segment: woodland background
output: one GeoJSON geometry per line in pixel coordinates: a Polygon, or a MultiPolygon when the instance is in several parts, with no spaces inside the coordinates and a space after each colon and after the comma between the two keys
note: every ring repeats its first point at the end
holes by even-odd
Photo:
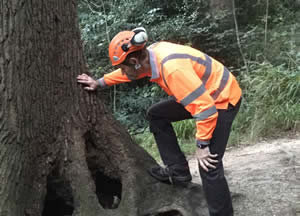
{"type": "MultiPolygon", "coordinates": [[[[122,0],[115,1],[95,0],[91,1],[82,0],[79,5],[79,16],[86,59],[91,73],[97,78],[115,69],[110,66],[108,55],[108,45],[111,38],[120,31],[141,26],[145,27],[149,35],[149,44],[163,40],[192,46],[201,50],[225,64],[237,77],[243,90],[243,103],[239,114],[233,125],[233,130],[230,140],[230,145],[238,145],[256,141],[260,138],[279,135],[283,132],[299,130],[300,112],[300,2],[295,0],[238,0],[234,1],[180,0],[165,1],[151,0],[138,0],[134,1],[122,0]]],[[[150,105],[167,96],[157,85],[149,83],[146,79],[112,87],[101,91],[114,115],[128,130],[134,136],[136,141],[148,150],[153,157],[158,158],[155,143],[149,131],[145,117],[146,110],[150,105]]],[[[193,152],[194,132],[194,122],[190,120],[176,123],[174,125],[184,151],[188,153],[193,152]]]]}

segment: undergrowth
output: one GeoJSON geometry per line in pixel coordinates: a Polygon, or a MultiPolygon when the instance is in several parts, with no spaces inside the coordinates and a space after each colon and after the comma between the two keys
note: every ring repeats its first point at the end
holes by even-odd
{"type": "Polygon", "coordinates": [[[252,141],[256,141],[258,137],[262,137],[271,136],[279,132],[299,129],[300,121],[300,69],[297,67],[290,69],[286,68],[284,65],[274,66],[268,63],[257,64],[253,63],[250,67],[250,74],[244,74],[240,81],[244,91],[243,102],[238,116],[233,126],[233,133],[243,134],[243,139],[252,141]]]}

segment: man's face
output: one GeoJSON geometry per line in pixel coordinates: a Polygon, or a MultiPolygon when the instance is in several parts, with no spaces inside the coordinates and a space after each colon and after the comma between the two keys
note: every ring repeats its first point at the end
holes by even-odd
{"type": "Polygon", "coordinates": [[[122,72],[122,74],[125,74],[128,78],[128,79],[132,80],[136,80],[137,79],[139,74],[137,70],[133,67],[135,66],[130,66],[122,64],[121,64],[116,67],[121,68],[122,72]]]}

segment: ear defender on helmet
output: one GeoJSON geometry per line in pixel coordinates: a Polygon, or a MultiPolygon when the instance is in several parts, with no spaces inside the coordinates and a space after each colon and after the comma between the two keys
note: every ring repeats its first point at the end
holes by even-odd
{"type": "Polygon", "coordinates": [[[142,45],[147,42],[148,38],[148,36],[146,31],[143,27],[139,27],[132,30],[135,33],[132,39],[131,40],[132,45],[142,45]]]}
{"type": "Polygon", "coordinates": [[[130,43],[128,44],[123,44],[121,47],[124,52],[127,52],[132,45],[136,46],[140,46],[145,44],[148,40],[148,36],[146,31],[145,28],[141,27],[139,27],[132,30],[133,33],[134,31],[134,35],[130,41],[130,43]]]}

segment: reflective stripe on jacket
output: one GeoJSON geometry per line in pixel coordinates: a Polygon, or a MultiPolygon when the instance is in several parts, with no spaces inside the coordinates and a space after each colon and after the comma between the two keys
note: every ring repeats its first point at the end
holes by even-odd
{"type": "MultiPolygon", "coordinates": [[[[216,109],[227,109],[228,104],[236,105],[241,96],[241,90],[234,76],[219,62],[198,50],[194,49],[190,47],[166,42],[160,42],[148,47],[151,70],[151,74],[142,74],[139,78],[147,76],[151,76],[151,82],[154,82],[161,86],[168,95],[174,96],[179,104],[180,103],[189,111],[196,121],[197,132],[196,137],[197,142],[208,145],[216,125],[218,113],[216,109]]],[[[125,75],[123,75],[120,69],[106,75],[99,81],[101,86],[117,84],[123,82],[131,82],[125,75]]]]}

